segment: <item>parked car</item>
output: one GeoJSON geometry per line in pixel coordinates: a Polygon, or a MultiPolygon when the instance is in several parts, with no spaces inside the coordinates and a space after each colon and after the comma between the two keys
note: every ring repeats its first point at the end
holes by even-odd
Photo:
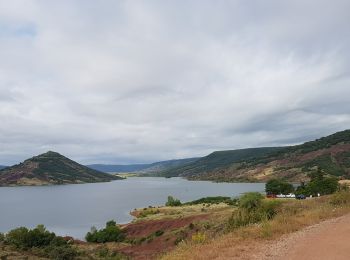
{"type": "Polygon", "coordinates": [[[275,196],[278,198],[295,198],[295,194],[291,193],[285,195],[283,194],[279,194],[275,196]]]}
{"type": "Polygon", "coordinates": [[[306,199],[306,196],[302,194],[300,194],[295,197],[295,198],[299,200],[304,199],[306,199]]]}
{"type": "Polygon", "coordinates": [[[295,194],[291,193],[290,193],[286,195],[286,198],[295,198],[296,197],[295,194]]]}
{"type": "Polygon", "coordinates": [[[285,198],[286,196],[287,195],[279,194],[275,196],[278,198],[285,198]]]}

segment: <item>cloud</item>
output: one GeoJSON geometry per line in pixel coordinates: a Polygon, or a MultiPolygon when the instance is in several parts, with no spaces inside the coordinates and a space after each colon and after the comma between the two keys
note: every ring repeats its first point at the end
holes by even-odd
{"type": "Polygon", "coordinates": [[[295,144],[350,127],[350,66],[349,1],[343,1],[202,1],[87,1],[0,1],[0,163],[11,164],[47,150],[55,150],[83,163],[115,163],[144,162],[204,155],[214,150],[261,146],[295,144]]]}

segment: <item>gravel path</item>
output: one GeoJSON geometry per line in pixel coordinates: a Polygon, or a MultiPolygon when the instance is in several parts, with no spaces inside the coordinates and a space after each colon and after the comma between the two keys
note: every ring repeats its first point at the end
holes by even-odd
{"type": "Polygon", "coordinates": [[[274,259],[293,260],[337,260],[350,259],[350,214],[344,216],[322,222],[316,225],[311,226],[300,231],[282,237],[279,241],[266,245],[257,259],[276,260],[274,259]]]}

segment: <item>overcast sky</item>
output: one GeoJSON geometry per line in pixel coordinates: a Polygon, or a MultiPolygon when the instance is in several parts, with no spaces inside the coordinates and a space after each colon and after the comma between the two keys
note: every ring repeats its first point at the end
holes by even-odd
{"type": "Polygon", "coordinates": [[[227,1],[182,0],[78,1],[71,0],[35,1],[0,0],[0,164],[8,165],[49,150],[56,151],[82,163],[139,163],[206,155],[214,150],[295,144],[350,128],[350,1],[295,0],[227,1]]]}

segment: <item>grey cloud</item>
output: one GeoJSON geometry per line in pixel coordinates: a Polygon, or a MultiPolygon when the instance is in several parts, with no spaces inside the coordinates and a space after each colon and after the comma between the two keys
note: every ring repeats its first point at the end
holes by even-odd
{"type": "Polygon", "coordinates": [[[258,146],[294,144],[350,127],[349,84],[350,59],[349,2],[341,0],[331,1],[278,1],[274,0],[262,1],[130,1],[27,1],[0,1],[0,164],[10,164],[47,150],[55,150],[84,163],[109,163],[148,162],[174,158],[201,156],[215,150],[258,146]]]}

